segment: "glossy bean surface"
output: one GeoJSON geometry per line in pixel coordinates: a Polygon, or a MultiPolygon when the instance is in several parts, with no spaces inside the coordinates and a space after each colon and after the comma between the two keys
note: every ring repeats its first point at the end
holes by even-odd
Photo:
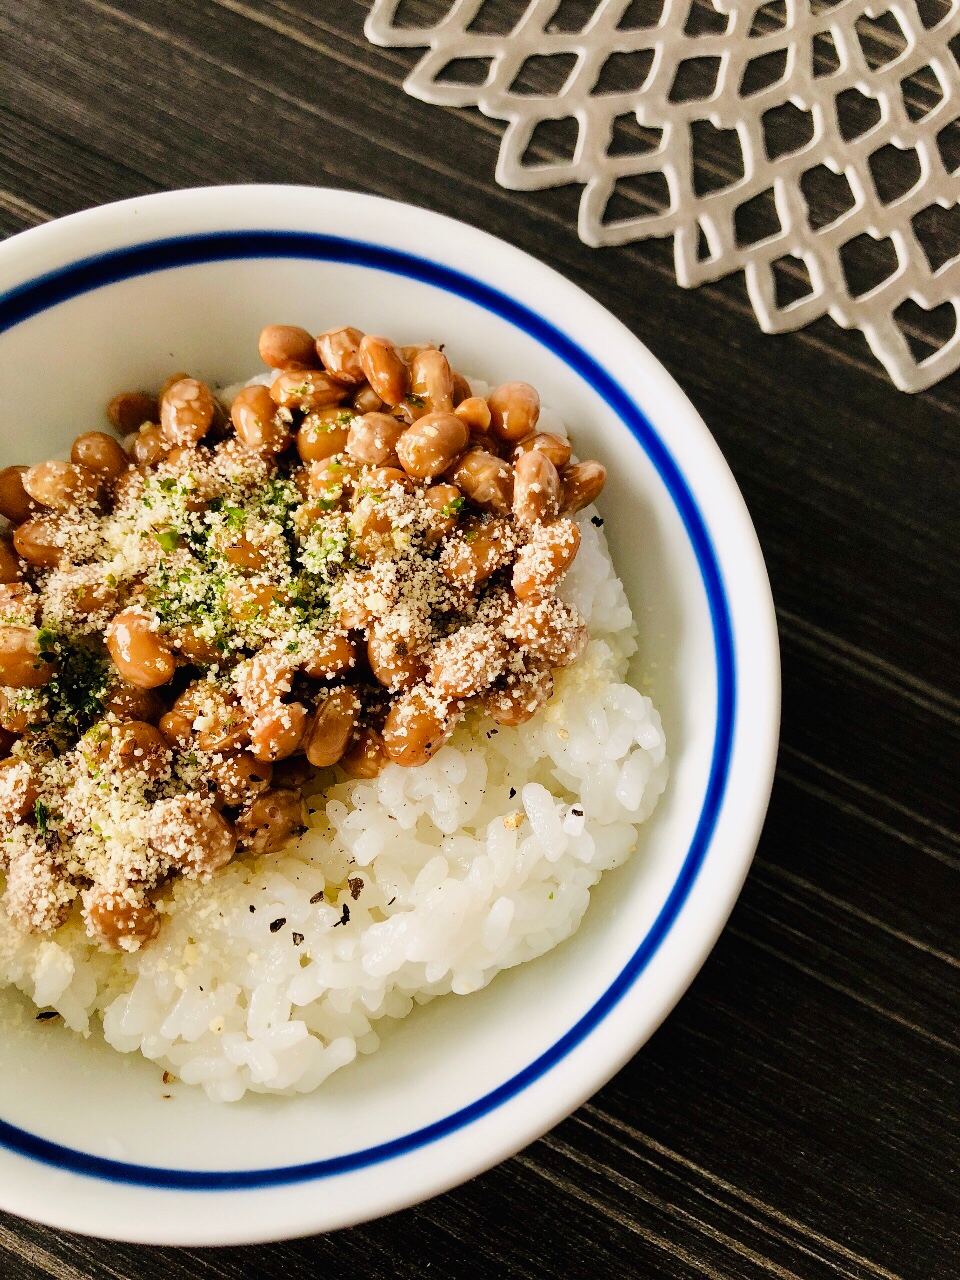
{"type": "Polygon", "coordinates": [[[556,467],[546,454],[539,450],[531,450],[521,454],[514,466],[513,512],[518,522],[526,528],[531,528],[539,521],[555,519],[559,511],[560,481],[556,467]]]}
{"type": "Polygon", "coordinates": [[[338,762],[345,751],[356,724],[360,703],[354,691],[345,686],[331,691],[322,699],[310,723],[305,741],[305,753],[310,763],[317,767],[328,767],[338,762]]]}
{"type": "Polygon", "coordinates": [[[398,347],[389,338],[366,334],[360,342],[358,353],[360,366],[367,381],[383,402],[391,406],[399,405],[409,391],[409,370],[398,347]]]}
{"type": "Polygon", "coordinates": [[[145,392],[123,392],[112,398],[107,407],[106,411],[109,422],[121,435],[128,435],[138,430],[145,423],[155,423],[159,421],[159,402],[157,397],[145,392]]]}
{"type": "Polygon", "coordinates": [[[403,767],[416,767],[429,761],[443,745],[452,731],[454,719],[450,702],[424,685],[418,685],[393,703],[385,721],[383,732],[384,749],[390,760],[403,767]]]}
{"type": "Polygon", "coordinates": [[[85,467],[72,462],[50,460],[27,469],[21,477],[23,486],[28,495],[39,505],[55,511],[62,511],[90,505],[96,498],[98,487],[98,478],[85,467]]]}
{"type": "Polygon", "coordinates": [[[432,479],[443,474],[451,465],[467,445],[469,438],[469,431],[465,423],[453,413],[445,412],[428,413],[403,432],[396,444],[396,451],[403,469],[415,479],[432,479]]]}
{"type": "Polygon", "coordinates": [[[74,441],[71,450],[71,462],[83,467],[102,483],[110,485],[130,466],[129,456],[117,440],[104,432],[92,431],[78,436],[74,441]]]}
{"type": "Polygon", "coordinates": [[[491,431],[504,441],[518,441],[533,432],[538,422],[540,411],[540,400],[536,389],[526,382],[512,382],[499,385],[487,397],[491,413],[491,431]]]}
{"type": "Polygon", "coordinates": [[[336,380],[349,386],[362,384],[366,377],[360,359],[360,345],[364,336],[361,330],[348,326],[325,332],[316,338],[315,346],[317,353],[326,369],[336,380]]]}
{"type": "Polygon", "coordinates": [[[16,688],[38,688],[48,684],[54,672],[54,664],[41,656],[39,629],[33,626],[0,624],[0,685],[16,688]]]}
{"type": "Polygon", "coordinates": [[[473,448],[463,455],[449,473],[449,477],[475,505],[483,510],[503,515],[510,511],[513,499],[514,479],[513,468],[505,461],[494,454],[482,448],[473,448]]]}
{"type": "Polygon", "coordinates": [[[288,425],[278,417],[278,408],[269,389],[261,385],[252,385],[241,390],[234,399],[231,406],[231,419],[239,442],[252,452],[272,455],[282,452],[290,442],[292,438],[288,425]]]}
{"type": "Polygon", "coordinates": [[[113,617],[106,630],[106,646],[121,677],[132,685],[147,689],[161,686],[171,679],[176,669],[176,659],[165,641],[159,636],[147,617],[135,609],[125,609],[113,617]]]}
{"type": "Polygon", "coordinates": [[[283,324],[275,324],[266,327],[260,332],[258,343],[259,354],[264,363],[271,367],[282,370],[313,367],[319,363],[313,336],[305,329],[298,326],[283,324]]]}
{"type": "Polygon", "coordinates": [[[163,436],[171,446],[195,446],[207,433],[213,423],[216,409],[213,395],[207,384],[191,377],[185,377],[175,382],[165,390],[160,402],[160,425],[163,436]]]}

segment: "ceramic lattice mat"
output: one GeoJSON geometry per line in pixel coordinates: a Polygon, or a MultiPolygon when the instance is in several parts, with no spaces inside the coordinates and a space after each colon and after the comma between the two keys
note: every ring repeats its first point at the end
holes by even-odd
{"type": "Polygon", "coordinates": [[[506,124],[496,175],[504,187],[525,190],[582,182],[578,233],[595,247],[672,234],[678,282],[690,287],[742,268],[760,325],[767,333],[792,330],[828,313],[842,326],[861,330],[899,388],[914,392],[930,385],[960,366],[960,70],[960,0],[770,0],[715,0],[573,0],[458,0],[454,3],[375,0],[365,31],[376,44],[428,49],[404,84],[409,93],[429,103],[475,107],[506,124]]]}

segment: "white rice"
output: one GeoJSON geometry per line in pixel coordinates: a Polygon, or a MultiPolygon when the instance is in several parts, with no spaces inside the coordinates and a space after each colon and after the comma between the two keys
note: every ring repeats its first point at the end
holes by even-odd
{"type": "Polygon", "coordinates": [[[561,591],[588,621],[592,641],[579,662],[558,674],[555,694],[540,716],[514,731],[473,715],[429,764],[415,770],[389,765],[375,781],[338,781],[331,769],[311,797],[310,829],[279,856],[234,861],[209,884],[178,880],[161,905],[168,917],[157,942],[132,956],[100,954],[74,919],[51,938],[22,937],[0,910],[0,985],[14,985],[40,1008],[57,1010],[71,1029],[86,1036],[99,1016],[107,1042],[121,1052],[138,1052],[219,1101],[236,1101],[246,1092],[305,1093],[360,1054],[377,1050],[379,1020],[401,1018],[437,995],[477,992],[500,971],[543,954],[576,931],[601,873],[624,862],[636,845],[636,826],[650,815],[666,783],[667,763],[660,717],[650,700],[624,681],[637,630],[592,507],[580,513],[582,547],[561,591]]]}

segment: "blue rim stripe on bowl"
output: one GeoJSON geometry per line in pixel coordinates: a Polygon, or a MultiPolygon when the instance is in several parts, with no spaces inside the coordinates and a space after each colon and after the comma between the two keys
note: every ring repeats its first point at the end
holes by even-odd
{"type": "Polygon", "coordinates": [[[587,1037],[639,977],[669,932],[691,890],[709,847],[726,788],[735,722],[736,676],[732,626],[720,570],[702,515],[675,461],[642,412],[604,369],[562,331],[518,301],[464,273],[412,254],[346,238],[303,232],[253,231],[211,233],[151,242],[96,256],[34,279],[0,297],[0,332],[70,298],[132,277],[188,265],[256,258],[299,258],[346,263],[409,277],[463,297],[523,330],[570,366],[614,411],[644,449],[674,501],[696,555],[712,620],[717,667],[717,722],[710,772],[700,817],[682,868],[655,922],[624,969],[594,1006],[552,1047],[506,1083],[456,1113],[403,1137],[357,1152],[301,1165],[258,1170],[194,1171],[135,1165],[67,1148],[0,1120],[0,1146],[67,1171],[103,1179],[157,1188],[202,1191],[252,1189],[298,1182],[354,1171],[408,1153],[451,1134],[495,1110],[547,1072],[587,1037]]]}

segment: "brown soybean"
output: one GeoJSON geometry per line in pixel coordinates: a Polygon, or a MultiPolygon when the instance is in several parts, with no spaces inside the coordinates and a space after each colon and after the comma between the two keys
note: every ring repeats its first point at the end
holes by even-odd
{"type": "Polygon", "coordinates": [[[461,585],[471,590],[491,576],[497,569],[508,562],[512,554],[512,542],[507,536],[506,526],[500,521],[494,520],[485,525],[476,525],[466,530],[466,536],[457,535],[449,541],[441,556],[440,563],[441,573],[450,583],[461,585]]]}
{"type": "Polygon", "coordinates": [[[13,532],[13,545],[20,557],[30,564],[39,567],[54,567],[61,562],[65,554],[65,549],[60,544],[61,535],[59,523],[55,517],[38,516],[24,522],[13,532]]]}
{"type": "Polygon", "coordinates": [[[117,440],[103,432],[91,431],[78,436],[73,443],[70,456],[72,462],[84,467],[104,484],[111,485],[130,465],[129,456],[117,440]]]}
{"type": "Polygon", "coordinates": [[[167,683],[176,671],[176,659],[166,644],[152,628],[149,619],[135,609],[125,609],[113,617],[106,630],[106,646],[122,678],[140,688],[155,688],[167,683]]]}
{"type": "Polygon", "coordinates": [[[472,449],[463,455],[450,474],[450,478],[474,504],[483,510],[504,515],[510,511],[513,499],[514,477],[513,469],[506,461],[483,449],[472,449]]]}
{"type": "Polygon", "coordinates": [[[160,407],[160,425],[163,436],[171,446],[194,446],[204,437],[214,421],[216,406],[213,394],[206,384],[192,377],[185,377],[168,387],[161,398],[160,407]]]}
{"type": "Polygon", "coordinates": [[[38,642],[40,633],[36,627],[17,625],[0,625],[0,685],[16,688],[36,688],[48,684],[55,669],[51,663],[41,659],[38,642]]]}
{"type": "Polygon", "coordinates": [[[518,522],[529,529],[539,521],[552,520],[557,516],[559,507],[560,481],[556,467],[544,453],[536,449],[521,454],[514,465],[514,485],[513,512],[518,522]]]}
{"type": "Polygon", "coordinates": [[[454,726],[454,717],[451,703],[423,685],[418,685],[393,703],[387,716],[383,730],[384,748],[391,761],[403,767],[415,767],[425,763],[444,745],[454,726]]]}
{"type": "Polygon", "coordinates": [[[230,861],[236,849],[237,839],[233,826],[215,809],[210,801],[187,795],[178,795],[157,801],[152,810],[150,844],[188,878],[205,879],[230,861]]]}
{"type": "Polygon", "coordinates": [[[277,417],[277,406],[268,389],[261,385],[252,385],[241,390],[231,404],[231,418],[237,438],[243,447],[253,452],[270,456],[282,452],[291,441],[292,436],[286,424],[277,417]]]}
{"type": "Polygon", "coordinates": [[[272,763],[258,760],[247,749],[230,752],[218,752],[210,759],[209,771],[216,784],[215,803],[219,806],[238,806],[246,803],[257,793],[270,786],[273,773],[272,763]]]}
{"type": "Polygon", "coordinates": [[[538,421],[540,410],[539,396],[535,388],[524,382],[503,383],[489,394],[487,398],[491,413],[491,431],[504,441],[517,441],[532,433],[538,421]]]}
{"type": "Polygon", "coordinates": [[[310,679],[325,679],[340,675],[355,665],[357,649],[356,644],[347,634],[331,631],[323,634],[319,639],[319,647],[303,665],[302,670],[310,679]]]}
{"type": "Polygon", "coordinates": [[[459,403],[454,411],[466,424],[472,435],[484,435],[489,431],[491,420],[491,412],[488,404],[483,398],[470,396],[459,403]]]}
{"type": "Polygon", "coordinates": [[[158,424],[144,424],[132,439],[130,447],[130,455],[136,463],[142,466],[152,466],[165,457],[170,451],[172,447],[158,424]]]}
{"type": "Polygon", "coordinates": [[[222,659],[223,653],[213,640],[202,634],[198,627],[188,624],[176,629],[171,634],[172,644],[177,653],[191,663],[205,665],[215,663],[222,659]]]}
{"type": "Polygon", "coordinates": [[[257,572],[265,568],[268,561],[268,555],[265,549],[253,542],[248,534],[242,532],[232,535],[223,545],[222,553],[225,561],[233,567],[251,573],[257,572]]]}
{"type": "Polygon", "coordinates": [[[379,683],[391,691],[407,690],[423,679],[426,673],[426,665],[422,657],[412,651],[408,641],[402,637],[377,630],[368,639],[367,651],[370,667],[379,683]]]}
{"type": "Polygon", "coordinates": [[[453,374],[446,356],[436,348],[429,347],[421,350],[413,358],[410,367],[411,393],[424,398],[429,412],[450,412],[453,408],[454,382],[453,374]]]}
{"type": "Polygon", "coordinates": [[[353,589],[340,606],[338,616],[339,623],[344,629],[351,630],[365,627],[371,616],[371,610],[363,601],[365,593],[373,587],[373,576],[368,571],[352,575],[350,581],[353,589]]]}
{"type": "Polygon", "coordinates": [[[196,744],[204,751],[233,751],[245,745],[249,736],[249,723],[244,711],[233,694],[211,685],[207,681],[199,680],[190,685],[173,704],[172,712],[186,717],[190,725],[190,736],[196,738],[196,744]]]}
{"type": "Polygon", "coordinates": [[[395,465],[397,461],[396,445],[405,428],[403,423],[388,415],[378,412],[372,412],[353,419],[349,429],[346,450],[350,457],[360,465],[377,467],[395,465]]]}
{"type": "Polygon", "coordinates": [[[26,732],[33,718],[29,707],[17,705],[15,695],[11,696],[6,689],[0,688],[0,726],[6,731],[18,736],[26,732]]]}
{"type": "Polygon", "coordinates": [[[176,709],[171,709],[160,717],[158,727],[166,742],[173,748],[180,750],[186,750],[191,746],[194,737],[192,717],[176,709]]]}
{"type": "Polygon", "coordinates": [[[358,385],[366,379],[360,360],[359,350],[363,337],[362,331],[352,327],[343,327],[338,329],[327,331],[316,338],[315,349],[327,371],[338,381],[350,385],[358,385]]]}
{"type": "Polygon", "coordinates": [[[306,731],[308,716],[307,708],[301,703],[286,704],[278,702],[255,716],[250,727],[250,752],[259,760],[271,762],[287,758],[300,749],[306,731]]]}
{"type": "Polygon", "coordinates": [[[425,541],[428,546],[434,546],[455,529],[459,519],[459,513],[463,503],[463,497],[459,488],[451,484],[435,484],[423,491],[423,500],[427,510],[428,529],[425,534],[425,541]]]}
{"type": "Polygon", "coordinates": [[[23,573],[23,564],[13,547],[12,543],[5,538],[0,540],[0,583],[5,584],[17,583],[22,577],[23,573]]]}
{"type": "Polygon", "coordinates": [[[469,431],[463,420],[448,412],[438,412],[427,414],[405,430],[397,442],[396,448],[401,464],[406,472],[417,479],[433,479],[447,470],[466,446],[469,439],[469,431]]]}
{"type": "MultiPolygon", "coordinates": [[[[156,727],[145,721],[130,721],[111,728],[108,734],[96,738],[92,747],[92,755],[103,764],[113,752],[121,767],[135,773],[147,784],[154,783],[169,773],[171,758],[170,749],[164,737],[156,727]]],[[[93,732],[99,734],[99,728],[93,732]]]]}
{"type": "Polygon", "coordinates": [[[301,787],[315,776],[315,769],[301,752],[277,764],[273,770],[273,783],[277,788],[294,790],[301,787]]]}
{"type": "Polygon", "coordinates": [[[579,527],[570,518],[562,518],[547,526],[541,526],[516,558],[511,582],[518,600],[539,600],[553,593],[574,560],[578,551],[581,539],[579,527]]]}
{"type": "Polygon", "coordinates": [[[0,513],[14,524],[19,524],[28,519],[35,509],[35,505],[23,486],[22,478],[28,468],[21,466],[10,466],[0,470],[0,513]]]}
{"type": "Polygon", "coordinates": [[[117,591],[104,580],[93,580],[80,576],[77,584],[70,589],[69,606],[76,614],[87,615],[114,608],[117,598],[117,591]]]}
{"type": "Polygon", "coordinates": [[[318,462],[344,451],[348,440],[351,415],[335,406],[326,409],[318,410],[308,415],[303,421],[297,433],[297,448],[300,457],[304,463],[318,462]],[[340,421],[345,417],[347,421],[340,421]]]}
{"type": "Polygon", "coordinates": [[[439,642],[434,648],[428,678],[431,685],[441,694],[449,698],[465,699],[480,693],[498,678],[502,671],[507,657],[508,647],[502,636],[490,625],[476,623],[461,629],[452,636],[439,642]]]}
{"type": "Polygon", "coordinates": [[[246,581],[232,584],[225,592],[225,603],[232,618],[239,623],[249,623],[265,618],[275,606],[282,606],[288,602],[289,594],[285,589],[269,582],[253,582],[246,581]]]}
{"type": "Polygon", "coordinates": [[[308,412],[338,404],[346,397],[347,389],[323,371],[311,370],[289,370],[280,374],[269,389],[269,393],[276,405],[289,409],[296,409],[308,412]]]}
{"type": "Polygon", "coordinates": [[[292,836],[302,831],[306,825],[306,810],[303,800],[296,791],[281,789],[268,789],[255,796],[246,806],[237,819],[236,828],[241,845],[250,852],[257,856],[278,852],[292,836]]]}
{"type": "Polygon", "coordinates": [[[606,477],[606,468],[598,462],[590,460],[568,467],[563,473],[561,479],[561,510],[564,515],[571,515],[594,502],[604,488],[606,477]]]}
{"type": "Polygon", "coordinates": [[[360,702],[352,689],[345,686],[333,690],[322,699],[310,724],[305,741],[305,753],[310,763],[319,768],[332,766],[340,760],[352,735],[360,709],[360,702]]]}
{"type": "Polygon", "coordinates": [[[314,367],[319,364],[313,336],[306,330],[297,326],[276,324],[265,327],[259,335],[258,346],[260,357],[267,366],[283,370],[314,367]]]}
{"type": "Polygon", "coordinates": [[[513,451],[513,457],[518,460],[523,454],[532,450],[536,450],[546,455],[558,471],[565,467],[568,463],[571,455],[571,447],[569,441],[560,436],[550,433],[541,433],[535,432],[521,439],[513,451]]]}
{"type": "Polygon", "coordinates": [[[111,424],[121,435],[128,435],[136,431],[145,423],[156,423],[159,419],[159,403],[157,397],[144,392],[125,392],[117,395],[108,403],[106,413],[111,424]]]}
{"type": "Polygon", "coordinates": [[[185,371],[180,371],[172,374],[163,382],[158,393],[158,402],[162,402],[163,398],[169,389],[182,380],[191,378],[192,375],[185,371]]]}
{"type": "Polygon", "coordinates": [[[552,666],[567,666],[577,659],[583,651],[589,639],[589,634],[576,613],[567,605],[555,598],[540,602],[520,602],[511,613],[507,629],[507,635],[536,659],[552,666]]]}
{"type": "Polygon", "coordinates": [[[368,384],[360,387],[354,395],[351,401],[352,408],[358,413],[377,411],[383,407],[383,400],[368,384]]]}
{"type": "Polygon", "coordinates": [[[401,353],[394,343],[386,338],[369,334],[364,336],[359,345],[359,360],[363,373],[370,385],[383,402],[392,406],[399,405],[407,394],[409,387],[409,371],[401,353]]]}
{"type": "Polygon", "coordinates": [[[0,584],[0,619],[18,624],[33,623],[39,621],[39,598],[28,584],[20,582],[0,584]]]}
{"type": "Polygon", "coordinates": [[[361,492],[363,494],[382,492],[394,485],[398,485],[406,491],[412,491],[413,483],[410,477],[406,472],[395,467],[380,467],[370,469],[364,473],[361,492]]]}
{"type": "Polygon", "coordinates": [[[326,503],[336,505],[356,479],[356,471],[351,461],[344,455],[336,455],[320,462],[310,464],[307,473],[308,493],[326,503]]]}
{"type": "Polygon", "coordinates": [[[511,675],[489,690],[482,701],[486,714],[498,724],[507,727],[516,727],[530,720],[549,698],[553,689],[553,679],[549,668],[534,668],[518,675],[511,675]]]}
{"type": "Polygon", "coordinates": [[[103,700],[103,714],[111,714],[124,721],[140,721],[152,724],[157,724],[164,712],[164,704],[158,695],[152,690],[140,688],[118,679],[103,700]]]}
{"type": "Polygon", "coordinates": [[[372,728],[359,728],[339,763],[350,778],[368,780],[378,776],[388,761],[382,735],[372,728]]]}
{"type": "Polygon", "coordinates": [[[62,511],[92,503],[97,498],[98,480],[87,468],[73,463],[52,460],[27,469],[22,478],[23,487],[35,502],[50,509],[62,511]]]}
{"type": "Polygon", "coordinates": [[[161,917],[146,896],[129,891],[123,894],[96,885],[84,894],[84,916],[89,936],[111,950],[135,950],[157,937],[161,926],[161,917]]]}
{"type": "Polygon", "coordinates": [[[0,774],[4,774],[4,808],[0,816],[0,826],[6,826],[24,818],[34,812],[39,790],[31,770],[25,761],[17,757],[0,760],[0,774]],[[6,771],[15,771],[12,775],[6,771]]]}

